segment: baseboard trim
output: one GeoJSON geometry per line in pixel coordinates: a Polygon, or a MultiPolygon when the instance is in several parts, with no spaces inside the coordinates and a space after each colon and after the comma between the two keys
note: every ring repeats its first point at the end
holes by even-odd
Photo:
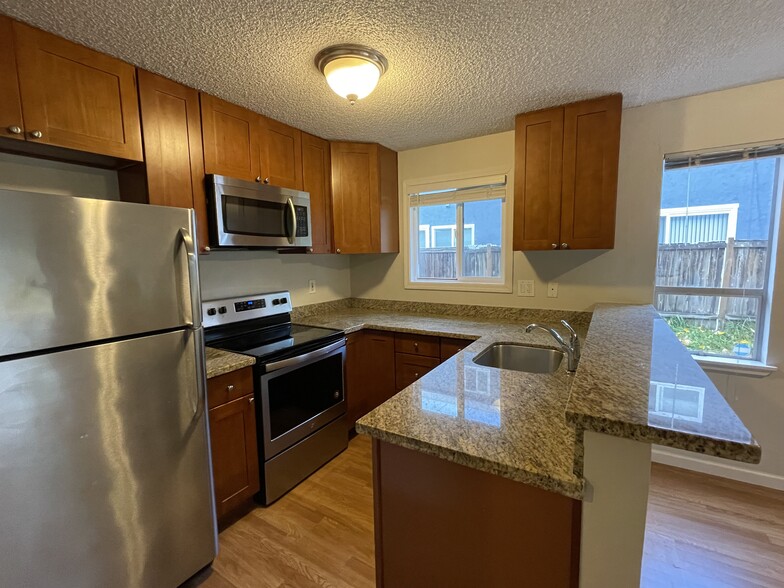
{"type": "Polygon", "coordinates": [[[652,451],[652,461],[663,464],[708,474],[778,490],[784,492],[784,476],[780,476],[763,472],[752,471],[741,465],[737,465],[733,462],[721,463],[705,460],[698,456],[682,455],[669,448],[653,446],[652,451]]]}

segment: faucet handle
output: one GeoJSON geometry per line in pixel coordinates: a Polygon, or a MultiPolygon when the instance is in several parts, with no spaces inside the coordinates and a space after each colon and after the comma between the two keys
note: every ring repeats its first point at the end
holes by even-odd
{"type": "Polygon", "coordinates": [[[577,359],[579,359],[580,355],[580,343],[578,335],[574,329],[567,321],[562,319],[560,322],[570,333],[570,344],[577,359]]]}

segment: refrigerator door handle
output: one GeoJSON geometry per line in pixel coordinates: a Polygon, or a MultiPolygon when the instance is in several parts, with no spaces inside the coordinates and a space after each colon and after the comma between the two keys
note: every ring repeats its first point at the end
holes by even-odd
{"type": "Polygon", "coordinates": [[[195,294],[199,290],[198,275],[198,263],[193,239],[187,228],[180,228],[179,234],[186,249],[188,266],[189,296],[191,304],[191,320],[185,323],[192,328],[197,328],[201,327],[201,313],[200,302],[198,298],[195,294]]]}

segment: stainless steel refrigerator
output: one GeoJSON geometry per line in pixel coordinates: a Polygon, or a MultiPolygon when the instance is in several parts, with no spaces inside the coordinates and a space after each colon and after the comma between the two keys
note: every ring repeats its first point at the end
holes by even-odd
{"type": "Polygon", "coordinates": [[[175,587],[212,562],[217,550],[207,426],[205,366],[193,214],[190,210],[50,195],[0,191],[0,586],[116,587],[175,587]]]}

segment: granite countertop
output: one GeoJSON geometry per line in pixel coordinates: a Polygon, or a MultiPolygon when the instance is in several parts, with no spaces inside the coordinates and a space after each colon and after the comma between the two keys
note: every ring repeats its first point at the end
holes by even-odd
{"type": "Polygon", "coordinates": [[[242,368],[254,365],[256,361],[254,357],[230,352],[208,347],[206,347],[206,357],[207,379],[241,369],[242,368]]]}
{"type": "Polygon", "coordinates": [[[425,313],[429,309],[445,305],[410,305],[390,303],[373,308],[338,305],[298,312],[295,323],[336,328],[351,332],[365,328],[465,338],[478,340],[357,421],[357,432],[578,499],[582,498],[582,432],[589,430],[747,462],[759,462],[762,450],[723,397],[651,306],[598,305],[588,325],[589,314],[564,311],[520,311],[498,312],[464,309],[459,316],[425,313]],[[516,342],[552,348],[553,340],[544,332],[524,333],[525,323],[536,321],[557,325],[560,318],[567,318],[582,336],[584,352],[576,374],[567,374],[565,360],[554,374],[535,374],[489,368],[473,364],[473,357],[493,342],[516,342]]]}

